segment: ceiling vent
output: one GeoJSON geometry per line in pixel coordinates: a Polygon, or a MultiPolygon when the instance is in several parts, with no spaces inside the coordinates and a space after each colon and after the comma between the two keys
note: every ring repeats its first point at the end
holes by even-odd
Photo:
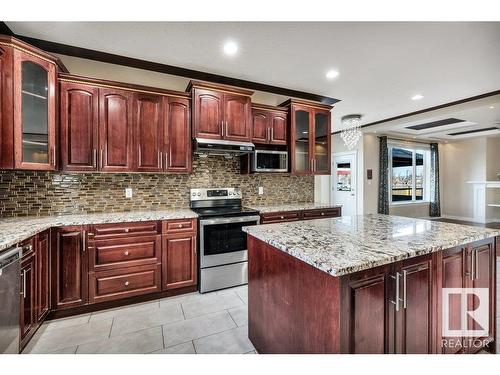
{"type": "Polygon", "coordinates": [[[465,122],[465,120],[453,118],[447,118],[449,119],[444,119],[426,123],[407,127],[405,128],[419,131],[417,130],[423,130],[436,127],[448,125],[456,123],[465,122]]]}
{"type": "Polygon", "coordinates": [[[474,133],[483,132],[494,130],[500,130],[496,127],[489,127],[487,128],[477,129],[459,132],[451,133],[447,135],[452,136],[456,136],[470,134],[474,133]]]}

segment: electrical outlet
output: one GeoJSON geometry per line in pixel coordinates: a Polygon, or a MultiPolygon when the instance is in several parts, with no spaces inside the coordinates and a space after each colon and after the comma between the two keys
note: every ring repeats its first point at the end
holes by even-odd
{"type": "Polygon", "coordinates": [[[133,194],[133,192],[132,188],[126,188],[125,191],[125,197],[128,198],[132,198],[133,194]]]}
{"type": "Polygon", "coordinates": [[[258,187],[258,193],[259,195],[263,195],[264,193],[264,188],[262,187],[258,187]]]}

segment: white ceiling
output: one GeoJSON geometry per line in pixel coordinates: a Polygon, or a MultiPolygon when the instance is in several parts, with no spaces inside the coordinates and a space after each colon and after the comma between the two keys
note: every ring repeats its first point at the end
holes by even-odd
{"type": "Polygon", "coordinates": [[[343,100],[333,109],[333,129],[340,130],[340,119],[344,114],[363,113],[363,124],[500,89],[500,22],[482,23],[432,22],[392,22],[231,23],[139,22],[6,22],[16,34],[102,51],[243,79],[334,97],[343,100]],[[222,54],[222,44],[229,39],[236,41],[240,48],[238,55],[230,58],[222,54]],[[341,75],[332,81],[325,79],[325,72],[335,68],[341,75]],[[411,101],[411,97],[419,92],[425,97],[419,101],[411,101]]]}
{"type": "Polygon", "coordinates": [[[460,141],[467,138],[500,136],[500,95],[496,95],[485,98],[420,114],[363,128],[363,133],[371,133],[386,134],[399,137],[406,140],[416,139],[430,141],[442,141],[447,142],[460,141]],[[446,119],[450,118],[460,119],[465,121],[456,123],[419,130],[408,129],[408,127],[446,119]],[[451,135],[451,134],[471,130],[475,130],[477,132],[459,135],[451,135]],[[476,130],[491,128],[496,127],[494,130],[482,131],[480,132],[476,130]]]}

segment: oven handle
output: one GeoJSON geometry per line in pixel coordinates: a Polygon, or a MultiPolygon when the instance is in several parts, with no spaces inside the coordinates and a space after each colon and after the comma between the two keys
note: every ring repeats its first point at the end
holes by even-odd
{"type": "Polygon", "coordinates": [[[224,218],[220,218],[206,219],[200,220],[200,225],[204,226],[207,225],[225,224],[230,223],[238,223],[250,221],[257,221],[257,223],[260,223],[260,217],[258,216],[242,216],[240,217],[224,218]]]}

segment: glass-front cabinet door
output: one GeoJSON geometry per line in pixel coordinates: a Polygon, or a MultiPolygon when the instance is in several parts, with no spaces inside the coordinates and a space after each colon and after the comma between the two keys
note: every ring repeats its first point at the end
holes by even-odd
{"type": "Polygon", "coordinates": [[[293,109],[294,121],[293,137],[292,164],[292,173],[299,174],[308,174],[312,172],[311,145],[311,118],[312,114],[310,110],[298,107],[293,109]]]}
{"type": "Polygon", "coordinates": [[[316,174],[330,174],[330,139],[329,141],[330,133],[330,112],[315,110],[314,117],[314,139],[313,172],[316,174]]]}
{"type": "Polygon", "coordinates": [[[55,65],[43,59],[20,51],[15,51],[14,95],[15,161],[15,168],[24,169],[54,170],[56,165],[55,123],[56,119],[55,115],[56,107],[55,101],[56,69],[55,65]]]}

